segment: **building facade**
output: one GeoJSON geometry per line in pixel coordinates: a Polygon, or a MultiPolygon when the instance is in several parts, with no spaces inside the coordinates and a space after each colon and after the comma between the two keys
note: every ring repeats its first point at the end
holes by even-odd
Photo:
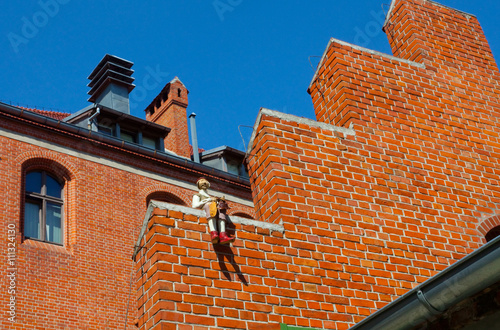
{"type": "MultiPolygon", "coordinates": [[[[36,112],[0,104],[0,159],[4,172],[0,193],[6,198],[0,211],[8,265],[2,269],[2,284],[13,289],[2,292],[2,303],[7,309],[0,327],[8,329],[302,329],[349,329],[384,307],[392,316],[391,302],[417,289],[423,314],[408,319],[401,329],[439,327],[457,314],[444,314],[447,304],[436,303],[421,282],[446,277],[461,266],[485,254],[483,246],[496,251],[499,228],[500,176],[499,71],[476,17],[428,0],[393,0],[384,27],[395,56],[390,56],[331,38],[309,87],[317,120],[301,118],[261,108],[246,156],[248,175],[226,158],[240,159],[243,155],[224,146],[200,155],[211,167],[192,161],[187,130],[187,90],[178,77],[168,84],[146,109],[146,121],[127,114],[126,95],[133,88],[129,61],[106,56],[89,77],[93,105],[71,115],[36,112]],[[200,176],[210,179],[213,194],[226,197],[230,205],[229,227],[236,240],[232,245],[211,244],[205,212],[189,207],[200,176]],[[13,311],[15,323],[8,319],[13,311]]],[[[467,293],[463,298],[457,286],[449,285],[442,295],[457,296],[455,312],[467,310],[467,304],[498,303],[494,294],[467,293]]],[[[463,319],[455,328],[470,326],[473,318],[487,318],[490,310],[463,319]]],[[[476,289],[497,292],[498,285],[487,282],[476,289]]],[[[499,281],[496,262],[490,262],[494,274],[487,281],[499,281]]],[[[462,272],[480,269],[467,267],[462,272]]]]}

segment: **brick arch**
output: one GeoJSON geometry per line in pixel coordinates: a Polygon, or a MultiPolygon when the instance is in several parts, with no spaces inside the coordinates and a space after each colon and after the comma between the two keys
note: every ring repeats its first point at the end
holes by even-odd
{"type": "Polygon", "coordinates": [[[230,210],[226,213],[230,216],[233,215],[251,219],[255,219],[255,212],[253,207],[251,207],[234,203],[230,202],[229,201],[230,210]]]}
{"type": "Polygon", "coordinates": [[[187,206],[187,204],[182,199],[171,193],[163,191],[155,191],[157,192],[153,192],[146,197],[146,206],[152,200],[157,200],[180,205],[187,206]]]}
{"type": "Polygon", "coordinates": [[[30,169],[38,168],[47,170],[67,180],[72,180],[77,178],[79,172],[73,162],[68,162],[65,156],[50,151],[38,150],[23,153],[17,156],[15,160],[21,167],[23,172],[30,169]]]}
{"type": "Polygon", "coordinates": [[[139,195],[141,199],[146,203],[151,195],[158,193],[164,193],[168,195],[172,196],[172,198],[176,198],[183,202],[185,206],[190,206],[191,202],[192,196],[195,192],[186,190],[175,186],[169,185],[165,183],[159,183],[147,187],[142,190],[139,195]]]}
{"type": "Polygon", "coordinates": [[[240,217],[250,219],[254,219],[253,217],[246,213],[242,212],[235,212],[231,214],[231,215],[240,217]]]}
{"type": "Polygon", "coordinates": [[[500,215],[495,215],[482,221],[477,228],[477,230],[481,233],[484,238],[488,232],[492,229],[498,226],[500,226],[500,215]]]}

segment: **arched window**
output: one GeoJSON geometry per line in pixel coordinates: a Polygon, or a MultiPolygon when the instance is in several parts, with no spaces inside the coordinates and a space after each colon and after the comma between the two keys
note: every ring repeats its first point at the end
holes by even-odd
{"type": "Polygon", "coordinates": [[[245,213],[241,212],[237,212],[233,214],[232,215],[240,217],[249,219],[253,219],[254,218],[249,215],[245,213]]]}
{"type": "Polygon", "coordinates": [[[161,191],[157,191],[152,193],[147,196],[146,201],[146,205],[149,205],[150,200],[155,200],[168,203],[181,205],[186,206],[186,203],[180,198],[168,192],[161,191]]]}
{"type": "Polygon", "coordinates": [[[53,176],[45,171],[31,171],[26,174],[25,181],[24,230],[24,237],[52,243],[63,244],[62,219],[63,204],[62,193],[63,184],[53,176]]]}
{"type": "Polygon", "coordinates": [[[485,236],[486,241],[488,242],[492,240],[498,236],[500,235],[500,226],[496,226],[488,231],[485,236]]]}

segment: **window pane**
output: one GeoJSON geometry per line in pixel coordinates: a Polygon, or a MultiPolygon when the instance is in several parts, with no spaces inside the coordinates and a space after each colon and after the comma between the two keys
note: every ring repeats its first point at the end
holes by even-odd
{"type": "Polygon", "coordinates": [[[121,139],[126,141],[135,143],[135,135],[133,133],[121,131],[120,136],[121,139]]]}
{"type": "Polygon", "coordinates": [[[40,204],[28,201],[26,201],[25,204],[24,232],[25,237],[41,239],[40,232],[40,214],[41,212],[40,208],[40,204]]]}
{"type": "Polygon", "coordinates": [[[41,193],[42,183],[42,172],[38,171],[34,171],[36,172],[31,172],[26,175],[26,192],[32,192],[41,193]]]}
{"type": "Polygon", "coordinates": [[[156,149],[156,140],[148,137],[143,137],[143,145],[152,149],[156,149]]]}
{"type": "Polygon", "coordinates": [[[109,135],[113,136],[114,134],[114,127],[112,125],[110,126],[103,124],[99,123],[101,124],[98,124],[98,132],[109,135]]]}
{"type": "Polygon", "coordinates": [[[61,205],[56,204],[52,203],[47,203],[46,226],[46,241],[62,244],[61,216],[61,205]]]}
{"type": "Polygon", "coordinates": [[[47,174],[46,177],[46,186],[47,188],[46,195],[58,198],[61,198],[61,190],[62,190],[61,186],[54,178],[47,174]]]}

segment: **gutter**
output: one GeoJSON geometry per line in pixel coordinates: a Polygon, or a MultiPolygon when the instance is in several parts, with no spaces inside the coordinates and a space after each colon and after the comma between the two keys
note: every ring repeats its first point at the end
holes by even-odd
{"type": "Polygon", "coordinates": [[[22,120],[27,121],[39,126],[64,134],[78,137],[80,139],[89,140],[95,143],[134,154],[138,156],[168,163],[169,166],[180,167],[191,172],[209,177],[219,181],[222,181],[249,189],[250,184],[248,179],[247,179],[200,164],[195,163],[187,159],[171,155],[157,150],[153,150],[134,143],[127,142],[120,139],[71,124],[35,113],[31,111],[22,109],[0,102],[0,110],[8,116],[16,120],[22,120]]]}
{"type": "Polygon", "coordinates": [[[500,281],[500,236],[499,236],[415,288],[396,300],[350,328],[350,330],[395,330],[412,329],[424,322],[444,313],[448,309],[465,299],[476,294],[500,281]]]}

